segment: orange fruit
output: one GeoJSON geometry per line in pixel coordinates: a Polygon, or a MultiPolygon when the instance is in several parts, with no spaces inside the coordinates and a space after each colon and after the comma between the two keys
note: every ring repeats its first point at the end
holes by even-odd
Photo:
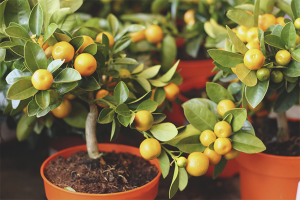
{"type": "Polygon", "coordinates": [[[80,53],[82,53],[83,49],[87,46],[91,44],[95,43],[93,39],[89,36],[84,35],[82,36],[84,39],[84,41],[82,45],[78,51],[80,53]]]}
{"type": "Polygon", "coordinates": [[[275,57],[276,61],[279,65],[283,65],[283,66],[287,65],[290,61],[291,59],[291,55],[289,51],[285,50],[280,50],[276,53],[275,57]]]}
{"type": "Polygon", "coordinates": [[[247,43],[246,47],[249,49],[256,49],[260,50],[260,43],[257,41],[251,41],[247,43]]]}
{"type": "Polygon", "coordinates": [[[207,147],[204,151],[203,153],[207,156],[209,160],[209,164],[214,165],[218,164],[220,161],[222,157],[222,156],[217,153],[216,152],[212,150],[207,147]]]}
{"type": "Polygon", "coordinates": [[[187,163],[187,159],[185,157],[181,156],[182,157],[177,158],[177,165],[180,167],[186,167],[187,163]]]}
{"type": "Polygon", "coordinates": [[[216,140],[216,135],[213,131],[209,130],[205,130],[200,134],[200,138],[199,136],[201,144],[205,146],[209,146],[210,144],[216,140]]]}
{"type": "Polygon", "coordinates": [[[238,27],[236,33],[236,34],[242,42],[245,42],[243,43],[247,42],[246,37],[247,37],[247,33],[249,29],[250,28],[245,27],[247,26],[242,26],[242,25],[238,27]]]}
{"type": "Polygon", "coordinates": [[[48,70],[44,69],[39,69],[35,71],[31,78],[31,82],[35,89],[36,88],[38,90],[46,90],[50,88],[53,82],[53,77],[51,73],[48,70]]]}
{"type": "Polygon", "coordinates": [[[177,85],[171,82],[172,83],[167,84],[169,85],[164,86],[164,88],[166,95],[166,99],[171,102],[173,102],[179,95],[180,91],[177,85]]]}
{"type": "Polygon", "coordinates": [[[225,99],[223,100],[222,100],[218,103],[217,107],[217,111],[220,116],[223,117],[224,114],[228,111],[236,107],[235,106],[235,105],[231,100],[225,99]]]}
{"type": "Polygon", "coordinates": [[[296,46],[300,44],[300,37],[297,33],[296,36],[296,45],[295,43],[296,46]]]}
{"type": "Polygon", "coordinates": [[[43,45],[43,38],[41,35],[38,40],[38,42],[40,46],[40,48],[41,46],[44,51],[50,46],[46,43],[43,45]]]}
{"type": "Polygon", "coordinates": [[[251,70],[255,70],[259,69],[263,66],[265,59],[264,55],[263,54],[260,50],[256,49],[251,49],[247,51],[244,56],[244,63],[247,68],[251,70]]]}
{"type": "Polygon", "coordinates": [[[298,18],[294,21],[294,25],[296,29],[300,29],[300,18],[298,18]]]}
{"type": "Polygon", "coordinates": [[[52,55],[53,46],[49,46],[49,47],[44,50],[46,51],[44,51],[47,58],[48,60],[52,55]]]}
{"type": "Polygon", "coordinates": [[[142,110],[135,113],[134,126],[135,126],[137,130],[141,131],[145,131],[149,130],[152,126],[154,121],[154,119],[152,115],[149,111],[145,110],[142,110]]]}
{"type": "Polygon", "coordinates": [[[72,110],[72,106],[69,100],[68,99],[64,99],[62,103],[56,108],[52,110],[52,114],[56,117],[58,118],[62,118],[66,117],[70,114],[72,110]]]}
{"type": "Polygon", "coordinates": [[[235,158],[239,156],[240,155],[240,151],[238,151],[232,148],[229,152],[223,155],[226,160],[230,160],[235,158]]]}
{"type": "Polygon", "coordinates": [[[223,138],[228,137],[232,134],[232,130],[231,126],[228,122],[224,121],[220,121],[216,123],[214,127],[214,132],[218,138],[223,137],[223,138]]]}
{"type": "Polygon", "coordinates": [[[199,176],[203,175],[207,172],[209,165],[209,161],[208,157],[204,154],[200,152],[194,152],[190,154],[189,155],[187,159],[186,171],[191,175],[196,177],[199,176]]]}
{"type": "Polygon", "coordinates": [[[259,21],[258,28],[259,28],[264,31],[266,31],[271,25],[275,25],[276,23],[276,17],[274,15],[270,14],[264,14],[259,17],[259,21]]]}
{"type": "Polygon", "coordinates": [[[65,98],[69,100],[72,100],[76,98],[76,96],[72,94],[65,94],[64,97],[65,98]]]}
{"type": "MultiPolygon", "coordinates": [[[[100,89],[96,94],[95,99],[101,99],[108,95],[109,95],[109,91],[108,91],[104,89],[100,89]]],[[[101,101],[97,102],[97,105],[104,108],[106,107],[110,107],[108,105],[104,105],[103,102],[99,102],[101,101]]]]}
{"type": "Polygon", "coordinates": [[[247,42],[256,41],[258,42],[258,29],[257,27],[253,27],[249,29],[246,34],[246,40],[247,42]]]}
{"type": "Polygon", "coordinates": [[[223,155],[229,152],[232,148],[232,146],[230,140],[227,138],[217,138],[214,143],[214,149],[219,155],[223,155]]]}
{"type": "Polygon", "coordinates": [[[131,38],[132,43],[133,42],[137,42],[145,39],[145,29],[142,30],[137,32],[134,32],[129,34],[131,38]]]}
{"type": "Polygon", "coordinates": [[[87,53],[83,53],[79,55],[78,55],[75,60],[74,64],[74,68],[83,76],[89,76],[95,72],[97,67],[97,63],[96,60],[91,54],[87,53]]]}
{"type": "Polygon", "coordinates": [[[195,16],[195,10],[193,9],[189,9],[191,10],[186,11],[184,15],[184,20],[186,24],[193,25],[195,22],[195,18],[194,14],[195,16]]]}
{"type": "Polygon", "coordinates": [[[157,139],[152,138],[148,138],[144,140],[143,140],[141,144],[140,145],[139,149],[141,154],[143,158],[147,160],[151,160],[157,158],[161,153],[161,146],[157,139]]]}
{"type": "Polygon", "coordinates": [[[54,60],[58,59],[65,60],[64,63],[66,63],[72,60],[75,54],[75,51],[73,46],[69,43],[65,41],[62,41],[57,43],[53,46],[52,55],[52,56],[54,60]]]}
{"type": "Polygon", "coordinates": [[[103,33],[99,33],[96,37],[96,42],[102,43],[102,35],[104,34],[108,37],[109,41],[109,48],[111,48],[114,44],[114,38],[111,33],[107,32],[101,32],[103,33]]]}
{"type": "Polygon", "coordinates": [[[145,35],[146,39],[149,43],[151,43],[155,44],[162,41],[163,37],[163,31],[161,27],[157,25],[152,25],[148,27],[147,27],[145,31],[145,35]]]}
{"type": "Polygon", "coordinates": [[[277,18],[276,19],[276,24],[278,24],[284,26],[285,26],[284,18],[285,19],[284,17],[279,17],[277,18]]]}
{"type": "Polygon", "coordinates": [[[254,109],[248,102],[249,109],[254,112],[258,112],[264,108],[264,104],[262,100],[254,109]]]}

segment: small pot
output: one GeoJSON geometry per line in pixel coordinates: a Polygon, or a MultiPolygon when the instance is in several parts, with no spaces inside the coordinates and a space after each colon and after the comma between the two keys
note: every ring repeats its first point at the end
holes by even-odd
{"type": "Polygon", "coordinates": [[[298,183],[300,180],[300,156],[280,156],[265,154],[266,153],[249,154],[241,153],[239,157],[236,158],[239,165],[241,196],[242,200],[249,199],[273,199],[271,200],[280,199],[296,199],[297,187],[298,183]]]}
{"type": "MultiPolygon", "coordinates": [[[[44,169],[49,165],[50,161],[55,160],[57,156],[62,156],[65,158],[69,157],[72,154],[79,151],[87,151],[86,145],[80,145],[63,150],[56,153],[45,160],[40,168],[40,172],[44,182],[45,191],[47,199],[50,200],[66,199],[75,200],[87,200],[110,199],[149,199],[153,200],[157,196],[159,183],[159,179],[161,175],[160,165],[158,159],[150,160],[149,162],[157,167],[159,171],[158,175],[154,179],[148,183],[138,188],[131,190],[123,192],[106,194],[94,194],[75,192],[69,191],[59,187],[53,184],[47,180],[44,174],[44,169]]],[[[141,157],[140,153],[138,148],[125,145],[105,143],[101,143],[103,144],[98,144],[99,151],[106,152],[110,152],[114,151],[117,153],[129,153],[141,157]]]]}

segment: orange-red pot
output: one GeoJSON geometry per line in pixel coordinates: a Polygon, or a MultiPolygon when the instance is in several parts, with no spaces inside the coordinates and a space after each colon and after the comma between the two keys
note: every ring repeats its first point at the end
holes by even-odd
{"type": "MultiPolygon", "coordinates": [[[[158,159],[150,160],[150,163],[155,165],[159,170],[158,175],[150,182],[138,188],[124,192],[115,193],[107,194],[93,194],[74,192],[69,191],[61,188],[53,184],[47,180],[44,174],[44,170],[51,160],[55,160],[58,155],[62,156],[65,158],[76,152],[81,151],[86,151],[86,145],[82,145],[73,147],[60,151],[46,159],[40,168],[40,172],[44,182],[45,192],[48,200],[58,200],[62,199],[79,200],[88,200],[111,199],[147,199],[152,200],[156,197],[158,192],[159,180],[161,172],[158,159]]],[[[107,143],[98,144],[99,151],[106,152],[110,152],[114,151],[117,153],[121,152],[122,153],[126,152],[141,157],[140,153],[138,148],[125,145],[113,144],[107,143]]]]}
{"type": "Polygon", "coordinates": [[[250,154],[241,153],[239,157],[237,157],[237,162],[239,163],[240,177],[241,197],[243,200],[248,199],[273,199],[271,200],[280,199],[291,199],[296,200],[297,186],[300,179],[300,156],[295,157],[289,156],[280,156],[265,154],[264,153],[250,154]]]}
{"type": "MultiPolygon", "coordinates": [[[[231,159],[233,160],[228,160],[226,166],[222,172],[217,178],[230,178],[239,173],[239,167],[237,162],[236,159],[231,159]]],[[[215,165],[209,165],[209,167],[205,175],[208,176],[212,177],[213,176],[214,166],[215,165]]]]}

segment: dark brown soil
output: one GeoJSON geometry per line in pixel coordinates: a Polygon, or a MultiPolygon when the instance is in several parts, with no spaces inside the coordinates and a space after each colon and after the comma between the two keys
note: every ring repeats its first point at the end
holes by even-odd
{"type": "Polygon", "coordinates": [[[260,118],[253,118],[253,122],[252,124],[255,130],[256,134],[257,137],[261,139],[266,146],[266,151],[265,149],[264,153],[275,155],[288,156],[300,156],[300,123],[299,121],[293,122],[295,121],[289,121],[288,123],[290,131],[290,139],[287,141],[279,143],[276,138],[277,133],[278,131],[276,119],[271,119],[267,117],[262,117],[260,118]]]}
{"type": "Polygon", "coordinates": [[[48,180],[54,184],[62,188],[69,187],[73,188],[76,192],[89,193],[95,193],[99,194],[104,193],[116,193],[131,190],[144,185],[154,179],[158,173],[158,169],[142,158],[128,153],[109,153],[103,157],[105,163],[100,163],[100,159],[90,159],[85,151],[81,151],[71,155],[71,156],[66,159],[60,156],[56,157],[56,162],[52,161],[50,163],[45,170],[45,175],[48,180]]]}

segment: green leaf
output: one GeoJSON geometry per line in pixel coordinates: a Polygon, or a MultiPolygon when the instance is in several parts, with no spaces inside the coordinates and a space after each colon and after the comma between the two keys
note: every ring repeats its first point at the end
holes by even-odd
{"type": "Polygon", "coordinates": [[[300,2],[296,0],[292,0],[291,3],[291,9],[293,13],[293,15],[295,19],[300,18],[300,2]]]}
{"type": "Polygon", "coordinates": [[[170,161],[168,156],[164,149],[163,150],[162,148],[161,153],[158,158],[162,174],[163,178],[166,178],[168,176],[170,168],[170,161]]]}
{"type": "Polygon", "coordinates": [[[188,174],[185,168],[179,168],[179,190],[182,191],[185,189],[188,183],[188,174]]]}
{"type": "Polygon", "coordinates": [[[218,121],[218,120],[212,112],[207,108],[201,105],[194,103],[183,104],[184,112],[184,113],[188,121],[197,129],[201,131],[207,130],[214,130],[214,126],[218,121]]]}
{"type": "Polygon", "coordinates": [[[232,114],[233,116],[232,124],[232,128],[233,132],[235,132],[241,129],[245,122],[247,117],[247,110],[243,108],[236,108],[232,109],[228,111],[223,115],[226,116],[229,114],[232,114]]]}
{"type": "Polygon", "coordinates": [[[300,60],[300,49],[297,49],[291,52],[292,59],[293,57],[299,64],[300,60]]]}
{"type": "Polygon", "coordinates": [[[31,41],[31,39],[26,30],[20,27],[16,26],[11,26],[7,28],[6,27],[5,31],[8,36],[15,38],[19,38],[26,41],[31,41]]]}
{"type": "Polygon", "coordinates": [[[258,37],[260,45],[260,49],[265,56],[266,54],[265,44],[264,37],[264,33],[259,27],[258,29],[258,37]]]}
{"type": "MultiPolygon", "coordinates": [[[[284,75],[291,77],[299,77],[300,75],[300,62],[299,62],[295,60],[291,60],[288,66],[288,68],[284,68],[282,71],[284,75]]],[[[299,51],[296,50],[294,50],[298,52],[293,53],[294,51],[292,52],[292,56],[294,55],[295,57],[295,54],[299,55],[300,53],[299,51]]]]}
{"type": "Polygon", "coordinates": [[[284,43],[279,36],[273,35],[267,35],[266,37],[265,35],[264,41],[265,39],[265,43],[269,44],[271,46],[281,49],[285,50],[285,45],[284,43]]]}
{"type": "Polygon", "coordinates": [[[258,81],[258,82],[255,86],[251,87],[246,86],[245,90],[246,98],[250,105],[254,108],[262,101],[266,94],[269,86],[269,80],[265,81],[258,81]]]}
{"type": "Polygon", "coordinates": [[[168,1],[155,0],[153,1],[152,1],[151,5],[151,9],[152,13],[156,13],[158,14],[164,9],[168,7],[169,3],[168,1]]]}
{"type": "Polygon", "coordinates": [[[178,133],[178,131],[175,125],[171,123],[167,122],[168,123],[163,123],[155,125],[152,126],[150,130],[154,137],[160,141],[168,141],[174,138],[178,133]]]}
{"type": "Polygon", "coordinates": [[[52,75],[64,62],[63,60],[57,59],[58,60],[54,60],[48,65],[47,69],[52,75]]]}
{"type": "Polygon", "coordinates": [[[154,96],[153,100],[156,102],[157,102],[158,105],[161,105],[164,101],[166,97],[166,94],[164,88],[156,88],[154,92],[154,96]]]}
{"type": "Polygon", "coordinates": [[[114,54],[118,53],[118,52],[122,51],[130,45],[131,41],[131,37],[129,36],[124,36],[122,40],[122,37],[120,40],[116,41],[116,42],[114,46],[114,54]]]}
{"type": "Polygon", "coordinates": [[[190,103],[195,103],[203,106],[209,109],[215,116],[215,117],[220,118],[222,117],[218,114],[217,109],[217,104],[214,102],[208,99],[202,98],[194,98],[192,99],[191,99],[182,104],[182,105],[190,103]]]}
{"type": "Polygon", "coordinates": [[[0,26],[1,28],[3,23],[4,17],[4,13],[7,1],[4,1],[0,3],[0,26]]]}
{"type": "Polygon", "coordinates": [[[165,74],[155,80],[160,81],[166,83],[167,83],[171,80],[175,73],[178,65],[179,63],[179,59],[165,74]]]}
{"type": "Polygon", "coordinates": [[[157,108],[158,105],[157,102],[156,102],[152,100],[145,100],[147,101],[143,101],[138,107],[136,111],[146,110],[150,112],[154,112],[157,108]]]}
{"type": "Polygon", "coordinates": [[[232,147],[237,150],[242,152],[250,154],[254,153],[258,153],[263,151],[267,149],[266,148],[262,141],[254,135],[246,133],[235,133],[235,134],[230,137],[230,138],[232,142],[232,147]]]}
{"type": "Polygon", "coordinates": [[[27,31],[28,29],[28,23],[30,12],[30,8],[28,2],[23,0],[8,0],[4,11],[4,19],[6,27],[8,27],[11,22],[14,22],[20,25],[27,31]]]}
{"type": "Polygon", "coordinates": [[[13,51],[13,52],[20,56],[24,57],[24,46],[20,45],[16,45],[12,47],[9,48],[13,51]]]}
{"type": "Polygon", "coordinates": [[[6,79],[5,79],[8,84],[13,84],[17,81],[21,79],[26,79],[31,80],[32,73],[30,72],[23,72],[17,69],[15,69],[11,71],[6,77],[6,79]]]}
{"type": "Polygon", "coordinates": [[[194,58],[196,58],[198,54],[198,52],[201,46],[201,44],[205,36],[206,35],[201,34],[200,35],[187,41],[185,49],[187,54],[194,58]]]}
{"type": "Polygon", "coordinates": [[[230,125],[232,122],[233,116],[230,112],[229,114],[225,116],[226,115],[222,115],[226,117],[223,118],[223,121],[225,121],[229,123],[230,125]]]}
{"type": "Polygon", "coordinates": [[[163,87],[169,84],[161,81],[155,80],[149,80],[149,81],[153,86],[158,87],[163,87]]]}
{"type": "Polygon", "coordinates": [[[71,112],[68,116],[63,118],[64,121],[68,124],[76,128],[85,128],[86,126],[86,122],[88,114],[88,111],[85,106],[80,103],[76,101],[71,101],[72,106],[72,110],[71,112]]]}
{"type": "Polygon", "coordinates": [[[29,99],[21,100],[22,101],[18,100],[12,100],[11,103],[12,101],[12,106],[15,106],[13,105],[15,101],[16,102],[17,108],[14,108],[10,113],[11,116],[15,115],[21,112],[22,110],[23,112],[23,108],[27,106],[31,99],[32,98],[27,98],[29,99]],[[19,101],[19,103],[17,102],[19,101]]]}
{"type": "Polygon", "coordinates": [[[295,46],[296,40],[296,31],[294,26],[292,22],[290,22],[286,24],[285,25],[282,30],[281,33],[280,37],[283,43],[289,48],[291,48],[295,46]]]}
{"type": "Polygon", "coordinates": [[[131,114],[130,110],[126,104],[121,104],[117,106],[115,112],[119,114],[120,115],[127,117],[130,117],[131,115],[131,114]]]}
{"type": "Polygon", "coordinates": [[[38,44],[30,42],[26,42],[24,50],[25,50],[25,61],[31,72],[34,73],[36,70],[41,69],[47,69],[47,59],[45,54],[43,50],[38,44]]]}
{"type": "Polygon", "coordinates": [[[166,115],[161,113],[152,113],[154,120],[153,124],[157,124],[162,122],[162,120],[163,122],[166,117],[166,115]]]}
{"type": "Polygon", "coordinates": [[[49,106],[50,102],[50,96],[49,92],[45,90],[42,90],[38,92],[35,96],[35,100],[39,107],[44,110],[45,109],[49,106]]]}
{"type": "Polygon", "coordinates": [[[114,37],[117,32],[118,30],[118,24],[119,24],[118,20],[113,14],[109,14],[107,17],[107,19],[111,32],[112,30],[112,34],[114,37]]]}
{"type": "Polygon", "coordinates": [[[256,85],[257,83],[257,77],[255,71],[253,70],[248,69],[243,63],[236,65],[236,73],[241,82],[242,82],[246,85],[250,87],[252,87],[256,85]]]}
{"type": "Polygon", "coordinates": [[[97,52],[97,44],[93,43],[94,44],[91,44],[87,46],[83,49],[82,53],[88,53],[92,55],[95,55],[97,52]]]}
{"type": "Polygon", "coordinates": [[[66,68],[64,69],[53,79],[53,83],[65,83],[74,82],[80,80],[81,80],[81,76],[77,70],[70,68],[66,68]]]}
{"type": "MultiPolygon", "coordinates": [[[[254,5],[253,18],[254,22],[253,26],[256,27],[258,26],[258,22],[260,7],[260,0],[256,0],[254,5]]],[[[269,5],[273,8],[274,2],[273,5],[269,5]]]]}
{"type": "Polygon", "coordinates": [[[32,96],[38,92],[38,90],[34,88],[31,82],[31,80],[23,79],[16,81],[8,90],[7,93],[7,98],[11,100],[21,100],[26,99],[32,96]]]}
{"type": "MultiPolygon", "coordinates": [[[[72,39],[71,38],[69,35],[61,33],[55,32],[54,35],[57,41],[64,41],[68,42],[72,39]]],[[[57,32],[59,29],[56,29],[57,32]]]]}
{"type": "Polygon", "coordinates": [[[78,82],[78,87],[79,87],[87,91],[92,91],[99,90],[101,88],[99,84],[94,77],[90,76],[83,76],[81,80],[79,81],[78,82]]]}
{"type": "Polygon", "coordinates": [[[178,171],[178,167],[176,164],[175,167],[172,181],[169,191],[169,199],[171,199],[176,193],[178,189],[179,185],[179,180],[178,171]]]}
{"type": "Polygon", "coordinates": [[[72,90],[78,86],[78,83],[76,82],[73,82],[69,83],[63,83],[59,84],[59,86],[57,90],[57,93],[60,94],[64,94],[72,90]]]}
{"type": "Polygon", "coordinates": [[[157,66],[153,66],[144,70],[136,76],[139,77],[141,77],[146,79],[150,79],[156,76],[158,73],[161,67],[160,65],[155,65],[157,66]]]}
{"type": "Polygon", "coordinates": [[[114,90],[114,94],[115,102],[116,100],[117,104],[121,104],[125,102],[128,99],[129,95],[129,91],[126,85],[123,81],[120,81],[117,85],[114,90]]]}
{"type": "Polygon", "coordinates": [[[227,89],[232,95],[234,95],[238,93],[242,90],[242,85],[238,83],[230,83],[227,89]]]}
{"type": "Polygon", "coordinates": [[[226,15],[228,18],[240,25],[246,26],[246,27],[250,28],[254,26],[254,16],[248,13],[243,10],[229,10],[226,15]]]}
{"type": "Polygon", "coordinates": [[[17,125],[16,132],[17,138],[19,141],[23,141],[25,140],[32,134],[34,126],[32,125],[28,126],[26,122],[26,116],[22,116],[17,125]]]}
{"type": "Polygon", "coordinates": [[[210,82],[207,82],[206,85],[206,91],[208,96],[213,102],[218,103],[222,100],[227,99],[231,100],[231,101],[235,102],[235,100],[231,93],[222,86],[218,84],[210,82]]]}
{"type": "Polygon", "coordinates": [[[28,104],[27,109],[28,116],[34,116],[43,110],[38,106],[38,105],[35,100],[36,99],[32,99],[28,104]]]}
{"type": "Polygon", "coordinates": [[[226,166],[227,162],[227,161],[222,155],[222,157],[219,163],[214,166],[213,177],[213,179],[215,179],[222,173],[226,166]]]}
{"type": "Polygon", "coordinates": [[[74,192],[77,192],[71,187],[64,187],[63,189],[74,192]]]}
{"type": "Polygon", "coordinates": [[[276,1],[275,3],[275,7],[276,7],[283,11],[283,12],[291,17],[294,22],[294,18],[292,10],[290,5],[287,3],[283,1],[276,1]]]}
{"type": "Polygon", "coordinates": [[[76,37],[75,36],[72,40],[71,39],[69,43],[74,47],[76,53],[78,52],[84,41],[84,38],[80,36],[76,37]]]}
{"type": "Polygon", "coordinates": [[[198,152],[202,152],[204,151],[206,147],[200,143],[200,139],[199,138],[200,134],[198,134],[194,135],[188,136],[179,141],[175,146],[180,150],[186,153],[198,152]]]}
{"type": "Polygon", "coordinates": [[[279,113],[287,111],[289,109],[297,102],[298,98],[298,93],[299,93],[295,88],[294,90],[288,93],[288,92],[284,90],[278,97],[275,102],[274,108],[274,112],[279,113]]]}
{"type": "Polygon", "coordinates": [[[240,130],[235,133],[246,133],[250,134],[255,135],[255,132],[253,127],[251,123],[250,122],[246,120],[244,124],[240,130]]]}
{"type": "Polygon", "coordinates": [[[36,4],[32,10],[29,19],[29,26],[30,30],[32,33],[37,35],[37,39],[41,34],[41,33],[43,22],[43,12],[41,6],[38,4],[36,4]]]}
{"type": "Polygon", "coordinates": [[[151,90],[151,86],[148,80],[142,77],[138,78],[133,79],[136,81],[143,87],[146,92],[150,92],[151,90]]]}
{"type": "Polygon", "coordinates": [[[118,136],[119,135],[121,126],[117,120],[113,119],[112,123],[111,136],[110,141],[111,141],[115,140],[118,136]]]}
{"type": "Polygon", "coordinates": [[[163,38],[162,42],[161,53],[161,58],[162,64],[161,62],[162,70],[164,72],[168,71],[173,64],[175,60],[177,55],[177,51],[176,42],[174,37],[168,34],[163,38]]]}
{"type": "Polygon", "coordinates": [[[221,65],[225,67],[231,68],[236,66],[241,63],[243,63],[244,56],[240,54],[217,49],[211,49],[207,51],[213,60],[220,64],[221,65]]]}
{"type": "Polygon", "coordinates": [[[132,74],[137,74],[141,72],[142,72],[142,71],[144,68],[144,63],[142,63],[136,67],[131,73],[132,74]]]}
{"type": "Polygon", "coordinates": [[[70,8],[63,8],[56,10],[51,16],[49,24],[53,23],[57,24],[59,29],[69,32],[71,32],[75,26],[76,22],[76,18],[74,14],[73,13],[70,8]]]}
{"type": "Polygon", "coordinates": [[[51,17],[54,12],[60,9],[60,1],[58,0],[38,0],[38,2],[42,8],[43,12],[45,28],[46,31],[48,28],[48,27],[50,20],[51,17]]]}
{"type": "Polygon", "coordinates": [[[126,64],[124,65],[134,64],[134,65],[139,63],[134,59],[130,58],[120,58],[122,59],[118,59],[112,64],[119,64],[117,65],[126,64]]]}
{"type": "Polygon", "coordinates": [[[248,48],[246,46],[228,26],[226,26],[228,34],[231,40],[231,41],[235,47],[241,54],[245,54],[248,50],[248,48]]]}
{"type": "Polygon", "coordinates": [[[103,108],[100,113],[98,119],[98,123],[103,124],[107,124],[112,122],[114,118],[115,112],[112,108],[103,108]]]}
{"type": "Polygon", "coordinates": [[[59,26],[54,23],[51,23],[48,27],[45,32],[44,36],[43,40],[44,38],[43,44],[45,44],[47,42],[57,29],[58,27],[59,26]]]}
{"type": "Polygon", "coordinates": [[[124,126],[127,127],[130,123],[132,117],[134,117],[134,114],[128,117],[118,114],[117,117],[118,121],[124,126]]]}
{"type": "Polygon", "coordinates": [[[9,41],[5,41],[1,43],[0,44],[0,48],[4,48],[7,49],[11,47],[16,46],[17,45],[13,42],[9,41]]]}
{"type": "Polygon", "coordinates": [[[83,4],[83,0],[63,0],[61,1],[60,2],[60,8],[68,8],[68,6],[71,10],[73,12],[77,11],[81,6],[83,4]]]}

